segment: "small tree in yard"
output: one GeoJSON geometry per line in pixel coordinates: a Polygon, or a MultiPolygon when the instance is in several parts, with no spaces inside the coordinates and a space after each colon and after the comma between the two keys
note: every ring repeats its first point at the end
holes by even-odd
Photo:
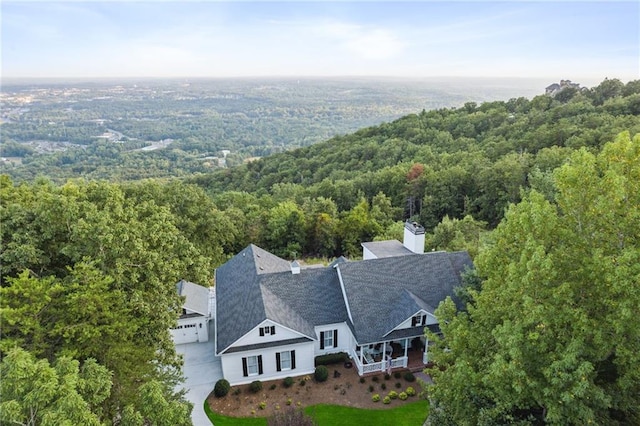
{"type": "Polygon", "coordinates": [[[316,424],[314,420],[309,416],[305,415],[301,409],[288,408],[285,410],[277,412],[272,416],[267,419],[267,426],[315,426],[316,424]]]}

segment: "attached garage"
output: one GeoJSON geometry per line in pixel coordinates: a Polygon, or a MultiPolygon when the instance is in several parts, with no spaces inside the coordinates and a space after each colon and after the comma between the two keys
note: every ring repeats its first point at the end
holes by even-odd
{"type": "Polygon", "coordinates": [[[199,315],[194,318],[181,318],[178,322],[178,326],[171,330],[173,340],[175,344],[179,344],[208,341],[208,321],[203,316],[199,315]]]}
{"type": "Polygon", "coordinates": [[[178,320],[177,327],[170,329],[172,337],[175,344],[181,344],[199,342],[206,342],[209,338],[209,324],[211,317],[209,306],[210,293],[209,289],[193,283],[182,280],[177,285],[178,293],[185,298],[185,302],[183,306],[183,313],[178,320]]]}

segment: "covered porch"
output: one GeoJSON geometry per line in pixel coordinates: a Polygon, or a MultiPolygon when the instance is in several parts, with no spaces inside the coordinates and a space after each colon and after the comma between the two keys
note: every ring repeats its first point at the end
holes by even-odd
{"type": "Polygon", "coordinates": [[[423,335],[419,336],[414,336],[362,345],[358,345],[352,349],[350,356],[354,361],[360,375],[365,375],[370,373],[385,372],[390,372],[395,369],[421,369],[428,361],[428,339],[423,335]]]}

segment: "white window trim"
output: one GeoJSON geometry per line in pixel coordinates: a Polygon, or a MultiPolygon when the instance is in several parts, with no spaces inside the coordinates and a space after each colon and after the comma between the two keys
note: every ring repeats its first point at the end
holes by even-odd
{"type": "Polygon", "coordinates": [[[331,331],[325,331],[324,334],[324,347],[325,349],[330,348],[335,348],[334,341],[333,336],[334,338],[334,330],[329,330],[331,331]],[[330,341],[330,344],[327,344],[328,341],[330,341]]]}
{"type": "Polygon", "coordinates": [[[286,371],[291,370],[291,351],[282,351],[284,352],[280,352],[280,367],[281,371],[286,371]],[[288,358],[286,361],[287,362],[289,366],[288,367],[284,367],[284,365],[283,365],[285,361],[283,358],[283,354],[287,354],[288,358]]]}
{"type": "Polygon", "coordinates": [[[247,363],[247,376],[258,376],[259,374],[259,364],[258,357],[259,356],[256,355],[252,356],[248,356],[246,357],[247,363]],[[251,372],[252,365],[250,361],[251,359],[255,360],[255,365],[253,365],[255,368],[255,373],[251,372]]]}

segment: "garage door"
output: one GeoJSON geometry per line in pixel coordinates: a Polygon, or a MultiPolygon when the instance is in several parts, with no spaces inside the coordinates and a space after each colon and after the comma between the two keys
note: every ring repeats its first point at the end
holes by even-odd
{"type": "Polygon", "coordinates": [[[174,329],[171,330],[173,338],[175,344],[180,344],[196,342],[198,341],[198,329],[196,324],[186,324],[184,325],[179,325],[174,329]]]}

